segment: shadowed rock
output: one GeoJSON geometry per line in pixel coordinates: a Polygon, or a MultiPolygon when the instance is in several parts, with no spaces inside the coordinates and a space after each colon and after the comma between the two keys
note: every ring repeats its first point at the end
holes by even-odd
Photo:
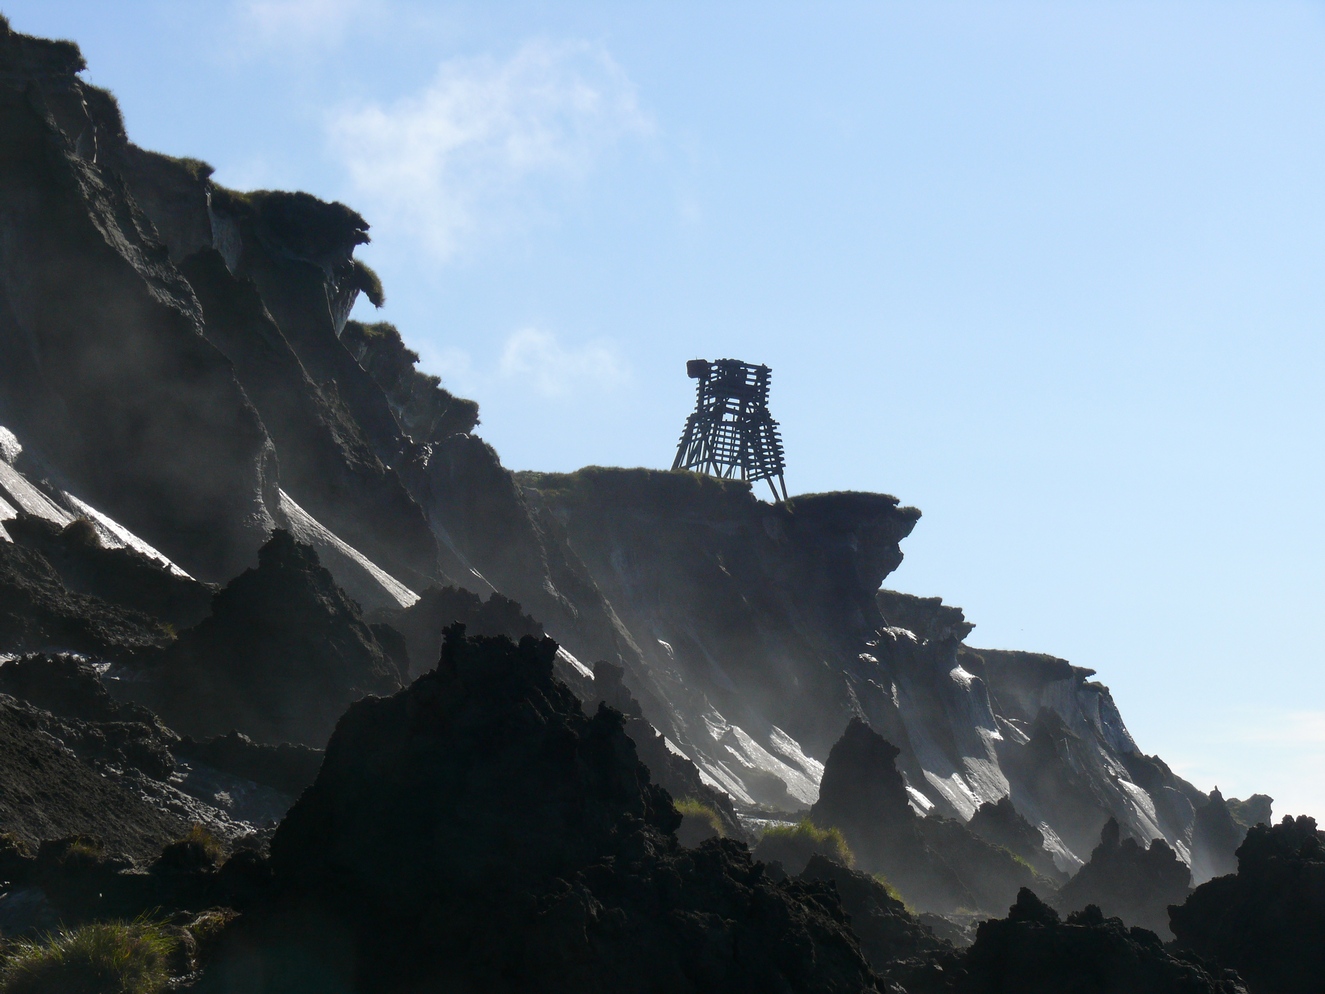
{"type": "Polygon", "coordinates": [[[318,563],[316,553],[278,529],[260,552],[258,566],[241,574],[215,596],[211,617],[186,632],[143,675],[143,682],[124,685],[126,693],[140,696],[173,727],[196,738],[238,730],[262,742],[296,742],[321,747],[347,705],[366,694],[390,693],[399,688],[402,677],[400,662],[389,655],[353,603],[318,563]]]}
{"type": "Polygon", "coordinates": [[[862,869],[883,873],[911,903],[927,911],[950,912],[960,907],[989,909],[1027,884],[1053,887],[1007,851],[978,838],[961,822],[936,816],[918,818],[908,803],[905,781],[894,765],[900,751],[859,719],[853,719],[832,749],[824,769],[819,800],[811,810],[811,820],[821,827],[835,826],[843,832],[862,869]]]}
{"type": "Polygon", "coordinates": [[[591,718],[552,673],[557,645],[549,640],[465,639],[458,628],[449,633],[438,668],[392,698],[364,700],[353,706],[339,724],[317,779],[282,824],[270,846],[277,898],[241,922],[220,961],[203,979],[199,991],[406,991],[424,990],[625,992],[671,990],[742,992],[875,990],[877,985],[828,885],[806,882],[773,883],[741,844],[722,839],[685,851],[670,833],[679,821],[666,792],[651,783],[615,711],[601,707],[591,718]]]}
{"type": "Polygon", "coordinates": [[[1119,917],[1129,924],[1149,929],[1167,940],[1172,937],[1168,927],[1169,905],[1182,903],[1190,892],[1191,871],[1162,839],[1153,840],[1147,848],[1131,838],[1121,839],[1119,824],[1111,818],[1102,831],[1100,844],[1093,850],[1090,861],[1061,889],[1057,904],[1064,908],[1079,910],[1090,904],[1097,905],[1105,915],[1119,917]]]}
{"type": "Polygon", "coordinates": [[[1285,818],[1276,826],[1257,825],[1250,830],[1237,852],[1238,868],[1236,875],[1219,877],[1198,887],[1181,907],[1171,909],[1171,925],[1179,945],[1207,959],[1239,971],[1253,991],[1268,994],[1319,994],[1325,984],[1325,837],[1311,817],[1285,818]]]}
{"type": "Polygon", "coordinates": [[[956,987],[965,994],[1012,994],[1211,994],[1246,994],[1237,978],[1214,977],[1200,966],[1177,959],[1168,953],[1153,932],[1125,925],[1118,918],[1106,918],[1093,905],[1061,922],[1057,913],[1028,890],[1023,889],[1005,919],[984,922],[978,928],[976,940],[963,961],[967,974],[956,987]]]}

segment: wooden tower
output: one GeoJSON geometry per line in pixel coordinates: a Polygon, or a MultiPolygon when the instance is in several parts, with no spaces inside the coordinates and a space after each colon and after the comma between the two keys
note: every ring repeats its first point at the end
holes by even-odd
{"type": "Polygon", "coordinates": [[[788,498],[784,480],[784,457],[777,425],[769,413],[768,398],[771,369],[764,365],[754,365],[731,359],[722,359],[712,362],[700,359],[687,362],[687,374],[698,381],[696,409],[687,419],[672,468],[694,470],[725,478],[738,478],[749,481],[768,480],[775,501],[788,498]]]}

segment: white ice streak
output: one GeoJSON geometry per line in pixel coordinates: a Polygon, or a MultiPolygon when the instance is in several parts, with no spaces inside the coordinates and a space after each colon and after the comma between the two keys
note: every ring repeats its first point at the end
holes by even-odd
{"type": "Polygon", "coordinates": [[[113,547],[127,547],[156,562],[168,571],[182,578],[191,579],[190,575],[162,553],[132,532],[105,514],[71,494],[65,493],[62,498],[69,510],[92,522],[104,544],[113,547]]]}
{"type": "Polygon", "coordinates": [[[322,565],[331,573],[339,586],[365,609],[381,607],[394,608],[408,608],[419,600],[419,595],[376,565],[333,533],[297,504],[284,490],[279,490],[278,519],[294,538],[315,548],[322,565]]]}

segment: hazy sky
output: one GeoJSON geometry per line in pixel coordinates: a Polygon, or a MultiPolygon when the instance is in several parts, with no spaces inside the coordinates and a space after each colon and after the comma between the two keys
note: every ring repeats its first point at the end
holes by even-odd
{"type": "Polygon", "coordinates": [[[656,3],[414,3],[366,0],[130,3],[0,0],[18,30],[77,39],[90,62],[89,80],[115,90],[139,145],[209,160],[227,186],[297,188],[351,203],[372,221],[374,242],[361,253],[385,279],[388,318],[450,387],[481,402],[482,432],[512,468],[571,469],[589,463],[667,467],[693,395],[684,360],[730,356],[772,365],[792,492],[859,489],[888,491],[925,512],[889,585],[961,605],[977,626],[971,644],[1048,651],[1099,671],[1139,743],[1204,789],[1273,794],[1277,812],[1325,814],[1325,671],[1321,650],[1325,396],[1325,7],[1302,3],[656,3]]]}

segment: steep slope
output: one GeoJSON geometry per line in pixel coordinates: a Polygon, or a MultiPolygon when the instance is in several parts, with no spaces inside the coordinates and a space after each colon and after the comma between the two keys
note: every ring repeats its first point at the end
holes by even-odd
{"type": "Polygon", "coordinates": [[[99,128],[76,74],[84,65],[76,46],[19,36],[0,22],[0,300],[0,418],[41,451],[73,488],[203,579],[224,579],[240,566],[271,524],[266,505],[275,485],[274,449],[226,360],[201,334],[202,317],[190,288],[169,261],[117,176],[98,165],[99,128]]]}

